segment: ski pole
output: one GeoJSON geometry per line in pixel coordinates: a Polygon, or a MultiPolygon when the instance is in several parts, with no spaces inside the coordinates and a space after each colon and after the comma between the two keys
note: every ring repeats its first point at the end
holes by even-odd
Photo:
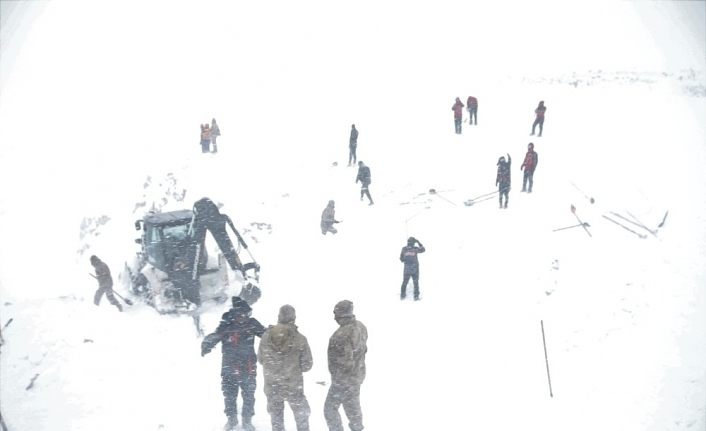
{"type": "Polygon", "coordinates": [[[560,228],[554,229],[553,232],[569,229],[582,226],[589,226],[588,223],[581,223],[583,224],[578,224],[560,228]]]}
{"type": "Polygon", "coordinates": [[[495,190],[495,191],[481,195],[471,199],[468,200],[470,201],[474,201],[480,198],[487,197],[492,195],[498,193],[498,190],[495,190]]]}
{"type": "Polygon", "coordinates": [[[635,231],[613,219],[605,215],[603,215],[604,218],[623,228],[628,231],[634,234],[642,239],[646,238],[646,235],[641,234],[635,231]]]}
{"type": "Polygon", "coordinates": [[[546,367],[547,371],[548,381],[550,395],[553,399],[553,394],[551,382],[549,366],[548,361],[548,357],[547,352],[545,335],[543,323],[543,320],[540,320],[542,334],[544,350],[546,367]]]}
{"type": "Polygon", "coordinates": [[[583,222],[582,221],[578,216],[576,213],[576,208],[572,203],[571,207],[571,211],[575,216],[577,220],[582,226],[589,236],[589,237],[593,237],[592,236],[590,232],[587,228],[588,224],[583,222]]]}
{"type": "MultiPolygon", "coordinates": [[[[126,304],[132,306],[133,304],[133,302],[131,300],[127,299],[122,296],[117,292],[111,288],[112,292],[117,296],[123,300],[126,304]]],[[[90,273],[88,274],[91,276],[95,279],[97,279],[98,278],[94,275],[90,273]]]]}

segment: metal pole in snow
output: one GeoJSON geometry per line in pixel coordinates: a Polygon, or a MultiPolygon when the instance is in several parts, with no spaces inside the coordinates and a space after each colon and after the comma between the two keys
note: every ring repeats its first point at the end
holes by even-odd
{"type": "Polygon", "coordinates": [[[550,396],[551,397],[553,397],[549,367],[548,360],[546,344],[544,328],[542,319],[540,321],[542,334],[544,350],[546,367],[547,371],[548,381],[550,396]]]}

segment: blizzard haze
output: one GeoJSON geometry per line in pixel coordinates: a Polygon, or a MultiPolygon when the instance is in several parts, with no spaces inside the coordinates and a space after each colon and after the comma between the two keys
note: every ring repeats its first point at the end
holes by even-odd
{"type": "MultiPolygon", "coordinates": [[[[4,339],[0,359],[0,411],[10,430],[220,430],[225,422],[220,387],[220,347],[202,359],[199,338],[188,316],[162,316],[128,292],[118,274],[136,250],[134,223],[151,205],[165,210],[188,209],[201,197],[208,196],[233,218],[261,266],[262,297],[252,315],[266,325],[275,323],[279,306],[290,302],[297,310],[297,324],[311,345],[315,367],[304,375],[313,431],[326,430],[322,409],[329,381],[325,347],[335,328],[332,306],[342,298],[354,301],[356,315],[369,329],[368,375],[360,394],[366,430],[537,429],[547,430],[666,431],[706,430],[706,155],[706,8],[703,2],[436,2],[432,5],[373,2],[123,2],[58,0],[0,3],[0,284],[0,325],[4,339]],[[420,239],[428,250],[420,256],[422,301],[399,301],[399,251],[410,234],[420,239]],[[95,281],[88,276],[90,254],[99,255],[111,268],[117,292],[136,302],[120,314],[104,298],[99,308],[92,305],[95,281]],[[465,200],[493,191],[497,158],[511,154],[513,183],[508,210],[499,210],[496,198],[466,207],[465,200]],[[360,130],[358,157],[372,168],[374,206],[360,201],[355,168],[346,166],[351,122],[360,130]],[[453,134],[452,103],[472,95],[479,99],[478,127],[463,123],[463,135],[453,134]],[[539,158],[533,194],[521,193],[521,164],[529,141],[535,142],[539,158]],[[198,126],[216,118],[221,129],[218,154],[200,154],[198,126]],[[339,234],[322,236],[317,225],[327,200],[335,199],[339,234]],[[528,137],[538,100],[548,104],[543,138],[528,137]],[[553,393],[550,397],[540,322],[544,322],[553,393]],[[646,226],[616,226],[614,212],[646,226]],[[552,230],[578,223],[570,205],[590,229],[552,230]]],[[[271,429],[259,368],[254,423],[258,430],[271,429]]],[[[201,317],[205,331],[213,331],[226,306],[212,306],[201,317]]],[[[289,430],[295,427],[288,407],[284,419],[289,430]]]]}

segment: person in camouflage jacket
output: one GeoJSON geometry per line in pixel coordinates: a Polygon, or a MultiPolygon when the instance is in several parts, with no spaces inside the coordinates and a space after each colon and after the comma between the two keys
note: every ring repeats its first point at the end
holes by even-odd
{"type": "Polygon", "coordinates": [[[264,390],[268,401],[267,406],[271,421],[273,431],[284,431],[284,402],[288,402],[294,414],[297,431],[309,431],[309,418],[311,411],[304,393],[303,373],[308,371],[312,368],[313,362],[311,351],[306,337],[299,332],[295,324],[296,316],[296,310],[290,305],[284,305],[279,309],[278,324],[267,329],[262,337],[258,351],[258,360],[263,367],[264,377],[264,390]]]}
{"type": "Polygon", "coordinates": [[[340,326],[330,338],[328,348],[328,366],[332,381],[324,404],[324,415],[330,431],[343,431],[341,417],[338,410],[342,404],[349,421],[349,426],[352,431],[360,431],[364,429],[360,401],[360,388],[366,376],[365,358],[367,351],[367,327],[358,321],[353,313],[353,303],[347,299],[337,303],[334,309],[334,318],[340,326]]]}

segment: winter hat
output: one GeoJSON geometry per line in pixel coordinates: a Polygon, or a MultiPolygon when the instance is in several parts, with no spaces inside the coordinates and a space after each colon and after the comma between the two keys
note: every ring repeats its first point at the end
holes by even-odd
{"type": "Polygon", "coordinates": [[[329,208],[330,207],[333,207],[335,204],[334,200],[330,200],[328,203],[329,208]]]}
{"type": "Polygon", "coordinates": [[[530,150],[534,149],[534,145],[533,143],[529,143],[528,145],[528,149],[530,149],[530,150]]]}
{"type": "Polygon", "coordinates": [[[410,246],[414,245],[416,241],[417,240],[413,237],[409,237],[407,241],[407,244],[410,246]]]}
{"type": "Polygon", "coordinates": [[[235,296],[232,299],[232,308],[235,313],[239,315],[246,315],[250,313],[252,309],[249,304],[239,297],[235,296]]]}
{"type": "Polygon", "coordinates": [[[334,310],[334,315],[336,318],[345,317],[350,317],[354,316],[353,313],[353,303],[349,300],[342,300],[335,305],[334,310]]]}
{"type": "Polygon", "coordinates": [[[294,307],[287,304],[282,306],[279,310],[278,319],[278,323],[284,323],[282,324],[290,323],[294,322],[296,318],[296,313],[294,307]]]}
{"type": "Polygon", "coordinates": [[[92,255],[90,258],[90,263],[93,265],[95,265],[100,262],[100,260],[96,255],[92,255]]]}

